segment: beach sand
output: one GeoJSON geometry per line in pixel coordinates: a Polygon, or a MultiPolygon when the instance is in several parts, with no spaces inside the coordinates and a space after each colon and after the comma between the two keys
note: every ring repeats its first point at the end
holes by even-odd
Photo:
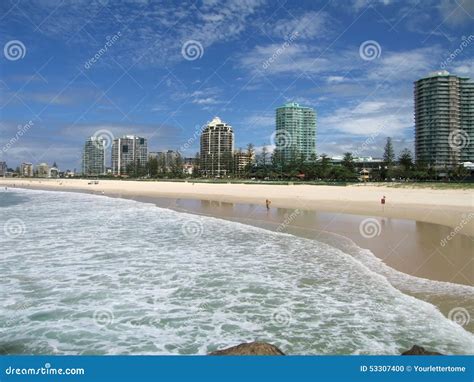
{"type": "MultiPolygon", "coordinates": [[[[472,192],[463,190],[406,189],[372,186],[338,186],[211,184],[193,183],[118,181],[103,181],[89,185],[87,180],[46,180],[0,179],[0,185],[36,189],[84,192],[132,199],[151,203],[179,211],[218,217],[317,240],[336,246],[340,243],[340,235],[351,240],[358,246],[369,250],[391,268],[415,277],[470,286],[474,286],[473,225],[474,209],[472,192]],[[384,194],[388,198],[384,210],[380,204],[380,199],[384,194]],[[266,210],[265,201],[268,197],[272,201],[270,209],[266,210]]],[[[437,305],[445,315],[459,306],[474,309],[474,299],[463,292],[461,294],[420,292],[408,285],[404,288],[403,282],[392,282],[402,291],[437,305]]],[[[465,328],[474,333],[474,319],[465,328]]]]}

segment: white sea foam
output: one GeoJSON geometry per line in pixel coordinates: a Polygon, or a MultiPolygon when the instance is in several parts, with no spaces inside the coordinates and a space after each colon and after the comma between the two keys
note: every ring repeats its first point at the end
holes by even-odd
{"type": "Polygon", "coordinates": [[[77,354],[82,353],[107,354],[202,354],[216,348],[253,340],[269,341],[291,354],[395,354],[417,343],[445,353],[474,353],[474,336],[446,318],[432,305],[402,293],[391,285],[387,276],[373,270],[341,250],[323,243],[220,219],[186,214],[132,201],[83,194],[22,190],[0,192],[0,229],[11,218],[21,218],[25,224],[25,233],[16,239],[0,233],[0,289],[7,292],[0,295],[1,346],[8,352],[77,354]],[[189,231],[190,222],[201,229],[189,231]]]}

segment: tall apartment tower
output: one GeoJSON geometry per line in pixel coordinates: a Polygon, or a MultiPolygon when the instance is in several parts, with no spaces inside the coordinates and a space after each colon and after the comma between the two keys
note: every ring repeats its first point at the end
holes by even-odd
{"type": "Polygon", "coordinates": [[[298,103],[291,103],[287,103],[276,109],[276,129],[274,138],[276,149],[281,155],[283,160],[288,161],[303,156],[306,161],[316,155],[316,114],[313,108],[300,106],[298,103]]]}
{"type": "Polygon", "coordinates": [[[96,176],[105,174],[105,148],[106,144],[104,138],[97,136],[91,136],[86,140],[83,151],[82,171],[83,175],[96,176]]]}
{"type": "Polygon", "coordinates": [[[131,165],[140,167],[146,165],[148,159],[147,140],[141,137],[131,135],[127,135],[120,138],[114,139],[112,147],[112,171],[114,175],[123,175],[127,174],[127,168],[131,165]]]}
{"type": "Polygon", "coordinates": [[[418,80],[414,84],[415,128],[415,156],[417,161],[433,166],[451,166],[468,161],[474,162],[474,83],[467,78],[453,75],[446,71],[431,72],[427,77],[418,80]]]}
{"type": "Polygon", "coordinates": [[[202,174],[208,176],[224,176],[230,172],[232,168],[232,163],[234,147],[234,135],[232,127],[226,123],[222,122],[220,118],[215,117],[202,132],[200,139],[200,169],[202,174]]]}

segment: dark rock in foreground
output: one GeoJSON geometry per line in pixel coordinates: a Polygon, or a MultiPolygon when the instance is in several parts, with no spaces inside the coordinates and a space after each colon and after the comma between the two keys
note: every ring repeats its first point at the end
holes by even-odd
{"type": "Polygon", "coordinates": [[[417,345],[414,345],[412,348],[402,353],[402,355],[442,355],[442,354],[437,352],[429,351],[422,347],[417,345]]]}
{"type": "Polygon", "coordinates": [[[209,355],[279,355],[277,356],[285,355],[280,349],[273,345],[267,343],[259,342],[253,342],[249,343],[244,343],[228,348],[221,350],[219,350],[209,353],[209,355]]]}

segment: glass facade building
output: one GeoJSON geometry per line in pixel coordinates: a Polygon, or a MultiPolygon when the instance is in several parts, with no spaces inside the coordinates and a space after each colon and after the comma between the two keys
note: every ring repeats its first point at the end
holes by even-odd
{"type": "Polygon", "coordinates": [[[100,137],[92,136],[87,139],[84,146],[82,162],[82,171],[83,175],[96,176],[105,174],[105,143],[104,139],[100,137]]]}
{"type": "Polygon", "coordinates": [[[285,161],[293,160],[302,157],[307,161],[316,155],[316,114],[313,108],[300,106],[298,103],[287,103],[276,109],[276,128],[274,142],[277,150],[285,161]]]}
{"type": "Polygon", "coordinates": [[[433,166],[453,166],[461,162],[474,161],[474,83],[467,78],[455,76],[446,71],[433,72],[428,76],[415,82],[414,87],[415,121],[415,152],[416,160],[433,166]]]}

